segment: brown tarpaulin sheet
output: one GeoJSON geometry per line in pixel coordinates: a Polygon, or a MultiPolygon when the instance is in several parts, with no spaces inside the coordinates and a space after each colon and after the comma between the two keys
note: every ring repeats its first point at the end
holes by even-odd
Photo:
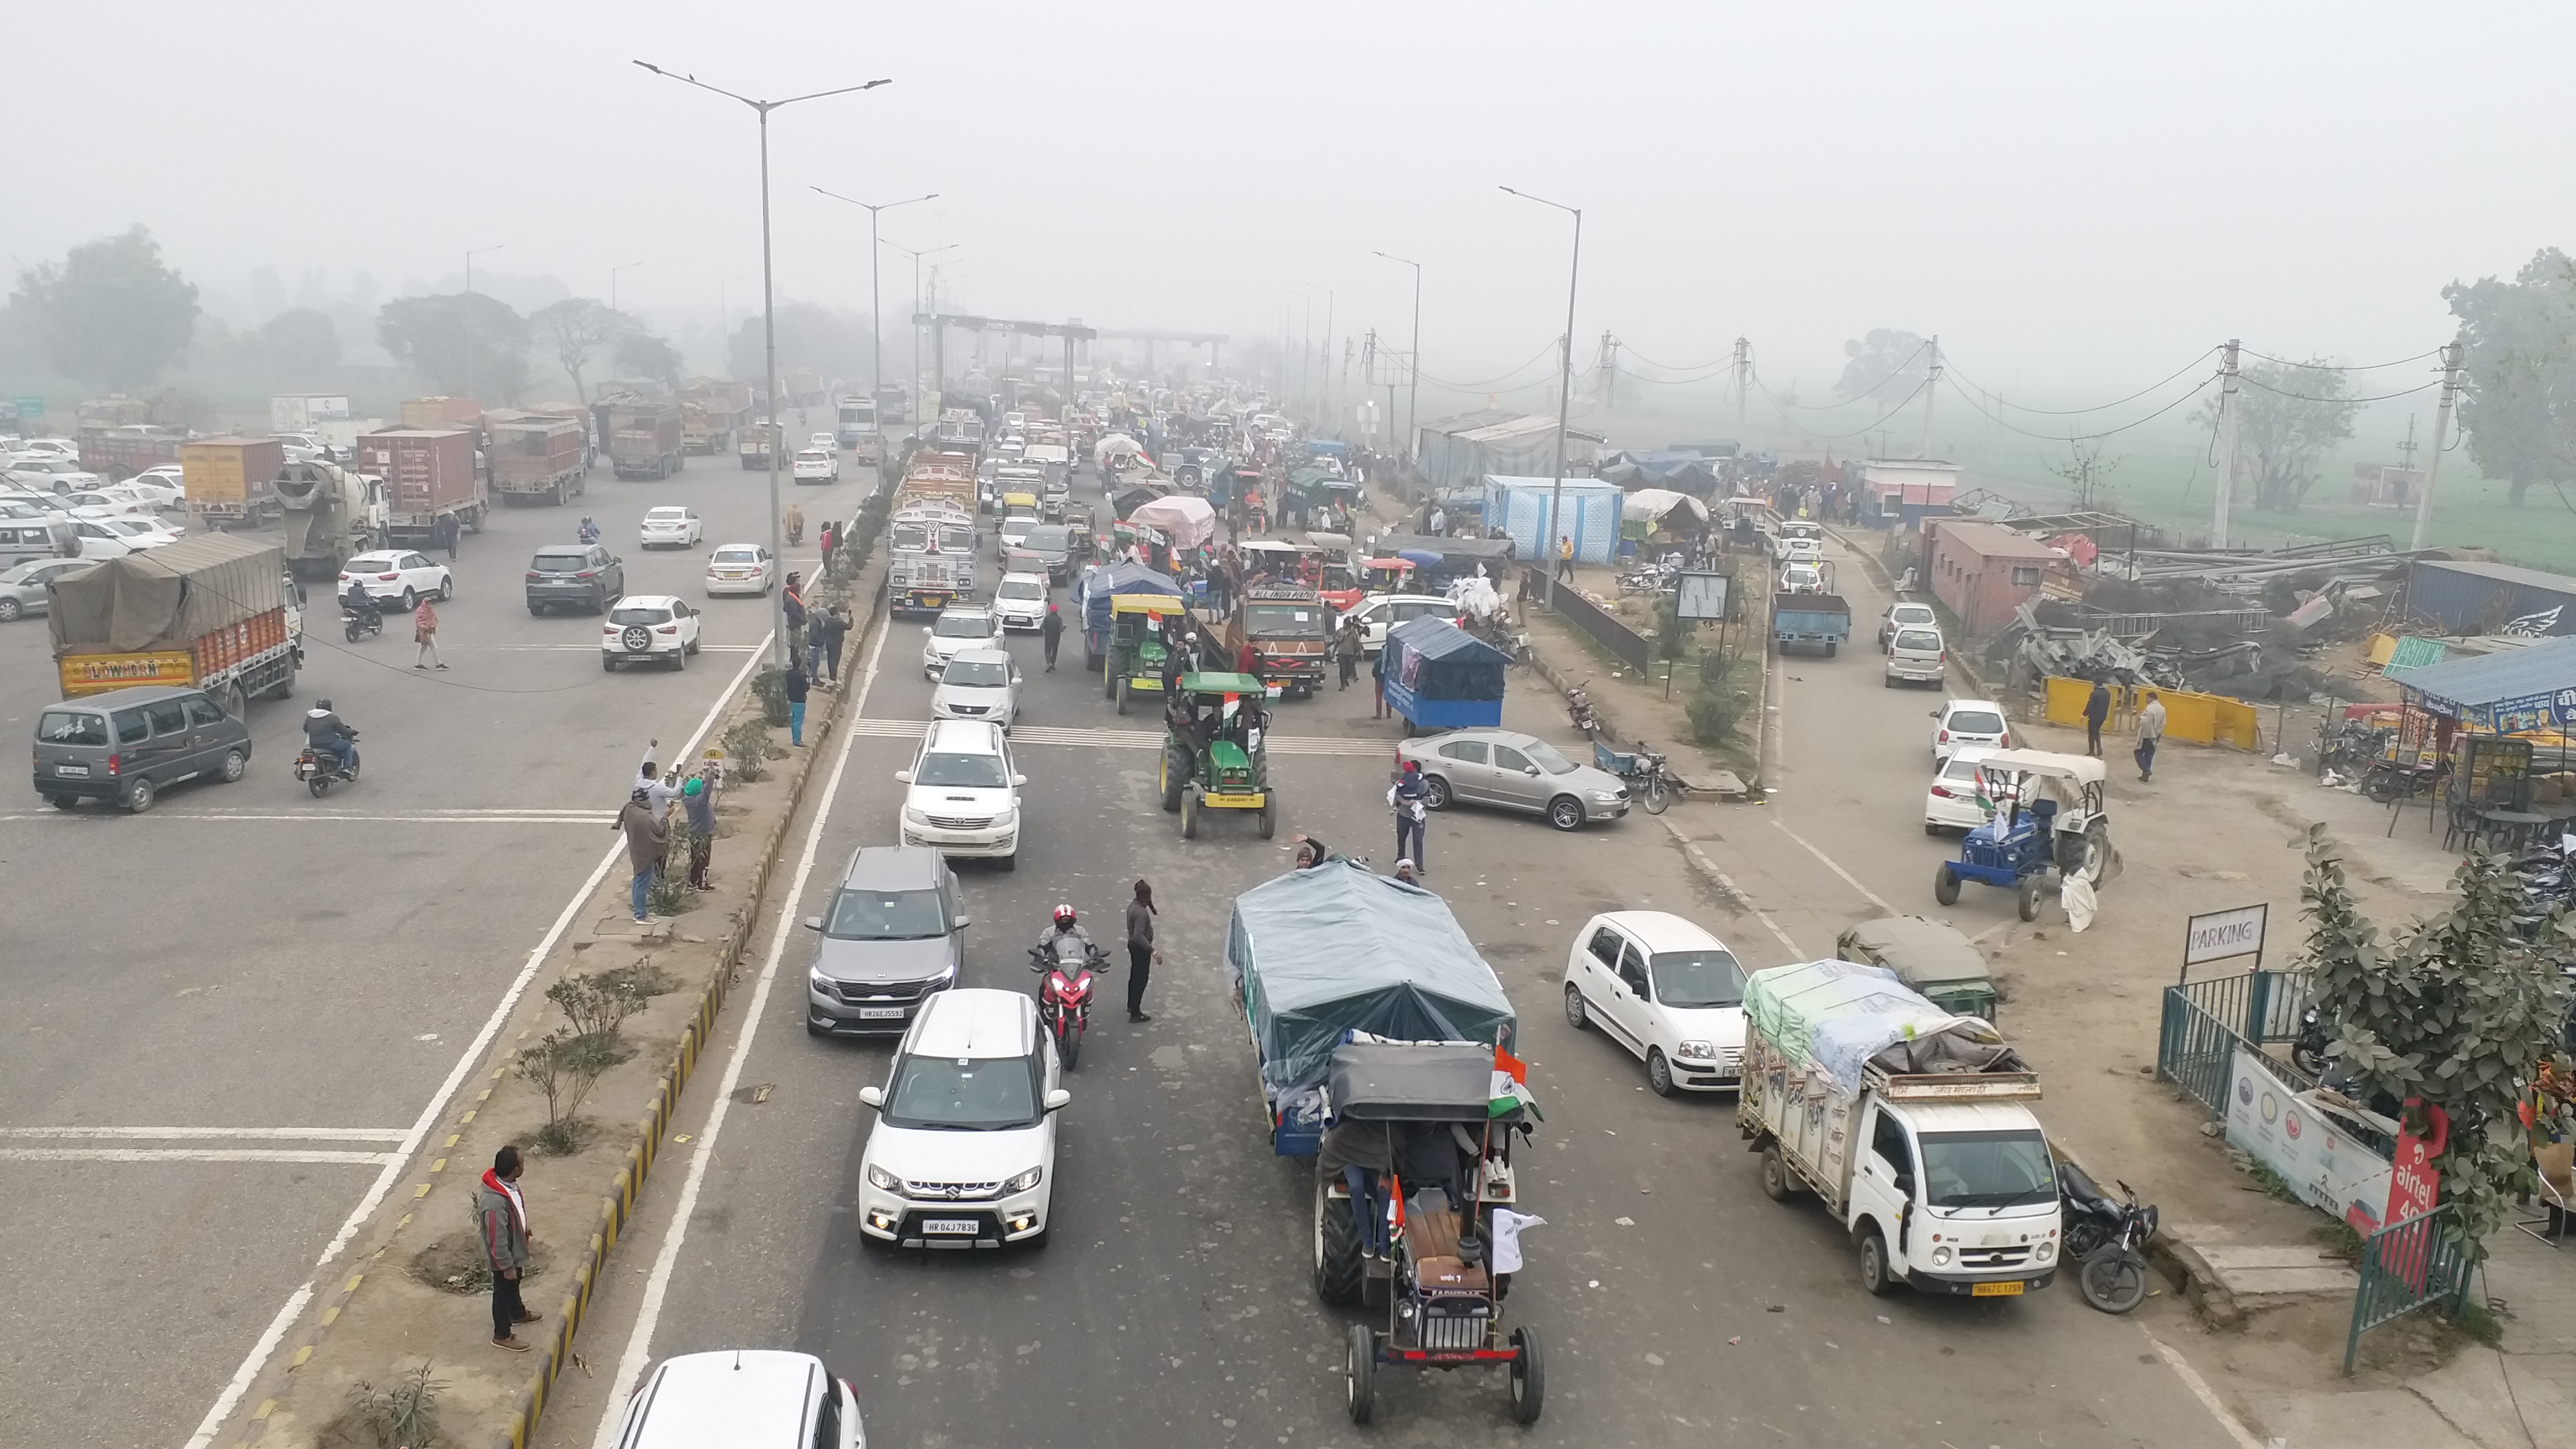
{"type": "Polygon", "coordinates": [[[180,647],[215,630],[283,606],[284,554],[280,546],[217,533],[143,551],[65,575],[53,582],[49,622],[56,653],[128,652],[180,647]]]}

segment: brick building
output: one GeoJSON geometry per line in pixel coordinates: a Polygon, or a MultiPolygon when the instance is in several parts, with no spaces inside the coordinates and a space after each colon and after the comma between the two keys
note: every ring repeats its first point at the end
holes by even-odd
{"type": "Polygon", "coordinates": [[[1958,618],[1971,638],[1990,634],[2011,621],[2020,603],[2037,596],[2051,566],[2062,562],[2061,554],[2037,539],[1996,524],[1948,517],[1925,518],[1925,576],[1933,595],[1958,618]]]}

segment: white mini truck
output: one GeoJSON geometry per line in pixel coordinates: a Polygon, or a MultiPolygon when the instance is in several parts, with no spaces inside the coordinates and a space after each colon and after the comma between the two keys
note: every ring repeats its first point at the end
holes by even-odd
{"type": "Polygon", "coordinates": [[[2038,1080],[1987,1021],[1944,1013],[1881,967],[1822,960],[1754,973],[1746,989],[1746,1041],[1737,1122],[1750,1150],[1759,1153],[1762,1189],[1777,1202],[1812,1192],[1854,1238],[1866,1291],[1878,1296],[1909,1286],[1919,1291],[1973,1297],[2020,1296],[2048,1285],[2056,1272],[2063,1232],[2054,1164],[2043,1128],[2030,1107],[2040,1096],[2038,1080]]]}

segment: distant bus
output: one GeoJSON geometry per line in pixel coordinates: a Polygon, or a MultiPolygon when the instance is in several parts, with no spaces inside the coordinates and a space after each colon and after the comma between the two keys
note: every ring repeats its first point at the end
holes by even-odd
{"type": "Polygon", "coordinates": [[[837,405],[837,442],[844,448],[856,447],[863,437],[875,435],[877,428],[877,405],[872,399],[844,396],[837,405]]]}

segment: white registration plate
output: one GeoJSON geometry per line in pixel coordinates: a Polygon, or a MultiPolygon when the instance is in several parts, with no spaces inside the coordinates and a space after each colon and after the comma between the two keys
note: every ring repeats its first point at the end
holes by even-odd
{"type": "Polygon", "coordinates": [[[77,764],[62,764],[57,766],[57,776],[84,778],[89,776],[90,770],[88,766],[77,764]]]}
{"type": "Polygon", "coordinates": [[[1282,684],[1272,683],[1265,686],[1265,698],[1276,699],[1284,696],[1285,688],[1282,684]]]}
{"type": "Polygon", "coordinates": [[[975,1236],[980,1230],[979,1220],[972,1218],[930,1218],[923,1221],[923,1229],[926,1234],[975,1236]]]}
{"type": "Polygon", "coordinates": [[[866,1007],[859,1010],[858,1017],[862,1020],[899,1020],[906,1014],[903,1007],[866,1007]]]}

